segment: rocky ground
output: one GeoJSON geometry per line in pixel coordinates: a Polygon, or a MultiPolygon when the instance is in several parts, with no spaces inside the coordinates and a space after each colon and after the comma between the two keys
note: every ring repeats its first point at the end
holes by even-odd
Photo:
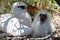
{"type": "Polygon", "coordinates": [[[49,8],[50,11],[52,15],[52,21],[54,24],[56,28],[57,34],[58,34],[57,37],[60,37],[60,12],[52,8],[49,8]]]}

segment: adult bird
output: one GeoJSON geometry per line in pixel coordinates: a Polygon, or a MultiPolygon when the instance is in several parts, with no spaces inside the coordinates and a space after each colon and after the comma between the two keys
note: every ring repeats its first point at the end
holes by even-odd
{"type": "Polygon", "coordinates": [[[23,2],[15,2],[12,6],[10,14],[4,14],[0,15],[0,30],[9,34],[9,35],[18,36],[25,36],[30,34],[31,30],[30,25],[31,27],[31,16],[28,14],[27,9],[27,5],[23,2]]]}
{"type": "Polygon", "coordinates": [[[56,30],[54,25],[51,21],[51,15],[48,11],[44,10],[39,10],[37,15],[35,17],[33,22],[31,26],[32,30],[31,36],[32,35],[34,37],[41,37],[43,39],[48,37],[49,34],[50,36],[50,34],[55,32],[56,30]]]}

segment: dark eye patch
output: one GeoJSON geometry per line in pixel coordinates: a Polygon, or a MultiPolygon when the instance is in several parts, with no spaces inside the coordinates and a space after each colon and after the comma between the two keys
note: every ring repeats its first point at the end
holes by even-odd
{"type": "Polygon", "coordinates": [[[47,15],[45,14],[41,14],[38,16],[42,16],[41,15],[45,17],[47,17],[47,15]]]}
{"type": "Polygon", "coordinates": [[[0,34],[5,33],[2,31],[0,31],[0,34]]]}
{"type": "Polygon", "coordinates": [[[45,14],[41,14],[39,15],[40,21],[44,22],[47,18],[47,15],[45,14]]]}
{"type": "Polygon", "coordinates": [[[25,6],[16,6],[19,8],[25,9],[25,6]]]}

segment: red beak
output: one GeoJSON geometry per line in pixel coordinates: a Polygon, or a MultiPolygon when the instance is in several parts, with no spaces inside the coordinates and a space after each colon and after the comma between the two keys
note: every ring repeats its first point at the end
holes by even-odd
{"type": "Polygon", "coordinates": [[[31,11],[31,10],[35,10],[39,9],[35,6],[32,6],[30,5],[26,8],[31,11]]]}

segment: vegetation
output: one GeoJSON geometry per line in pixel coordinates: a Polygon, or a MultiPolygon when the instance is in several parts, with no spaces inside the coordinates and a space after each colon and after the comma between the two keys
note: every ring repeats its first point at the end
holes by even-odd
{"type": "Polygon", "coordinates": [[[56,0],[0,0],[0,7],[2,11],[5,11],[3,12],[2,13],[6,12],[5,13],[9,11],[10,11],[11,7],[14,2],[21,1],[25,2],[26,4],[36,6],[40,8],[41,10],[41,8],[45,8],[47,6],[57,9],[59,12],[60,10],[60,8],[55,1],[56,0]],[[42,5],[43,5],[43,6],[42,7],[42,5]]]}

